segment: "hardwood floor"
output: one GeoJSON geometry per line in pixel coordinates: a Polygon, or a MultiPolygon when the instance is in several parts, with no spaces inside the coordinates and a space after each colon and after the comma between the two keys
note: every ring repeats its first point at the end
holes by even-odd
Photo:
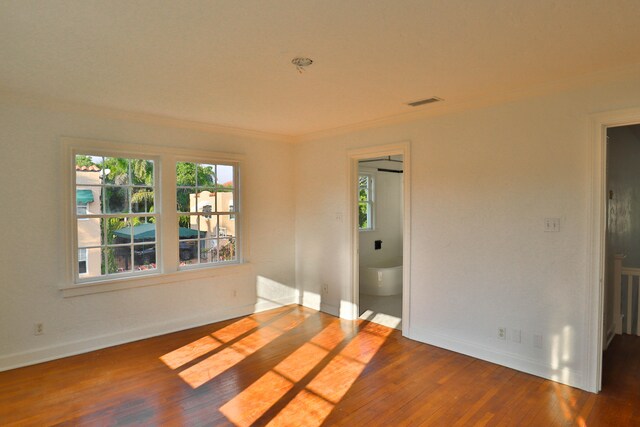
{"type": "Polygon", "coordinates": [[[362,426],[428,425],[443,426],[493,425],[507,426],[516,425],[546,426],[555,425],[609,426],[640,425],[640,337],[617,336],[605,356],[604,391],[595,395],[496,365],[403,338],[399,331],[368,322],[349,322],[296,306],[288,307],[28,367],[0,373],[0,425],[265,425],[341,425],[362,426]]]}

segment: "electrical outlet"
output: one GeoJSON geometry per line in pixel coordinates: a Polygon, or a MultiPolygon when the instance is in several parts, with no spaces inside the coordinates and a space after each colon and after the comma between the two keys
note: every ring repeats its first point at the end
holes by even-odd
{"type": "Polygon", "coordinates": [[[44,327],[43,323],[37,323],[35,324],[34,325],[34,335],[43,335],[44,333],[44,327]]]}
{"type": "Polygon", "coordinates": [[[501,327],[499,328],[498,329],[498,336],[497,334],[498,339],[502,340],[506,340],[506,336],[507,334],[506,329],[505,327],[501,327]]]}
{"type": "Polygon", "coordinates": [[[233,296],[234,298],[237,297],[237,290],[234,289],[233,292],[233,296]]]}
{"type": "Polygon", "coordinates": [[[559,232],[560,230],[560,218],[545,218],[544,221],[544,231],[547,232],[559,232]]]}
{"type": "Polygon", "coordinates": [[[329,291],[329,287],[328,284],[323,284],[322,287],[322,294],[324,295],[328,295],[329,291]]]}
{"type": "Polygon", "coordinates": [[[512,329],[511,334],[511,341],[513,341],[515,343],[521,343],[521,330],[519,329],[512,329]]]}

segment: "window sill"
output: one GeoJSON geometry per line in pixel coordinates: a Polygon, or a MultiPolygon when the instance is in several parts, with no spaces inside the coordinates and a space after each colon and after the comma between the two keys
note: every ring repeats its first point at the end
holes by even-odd
{"type": "Polygon", "coordinates": [[[64,298],[107,292],[143,287],[167,284],[183,281],[214,277],[242,274],[252,272],[254,267],[249,263],[241,263],[209,268],[204,268],[184,270],[168,273],[158,273],[135,277],[126,277],[95,282],[87,282],[66,286],[59,287],[64,298]]]}

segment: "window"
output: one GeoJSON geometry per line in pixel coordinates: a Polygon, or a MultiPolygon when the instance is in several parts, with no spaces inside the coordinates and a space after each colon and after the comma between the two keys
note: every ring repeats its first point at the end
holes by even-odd
{"type": "Polygon", "coordinates": [[[359,229],[362,231],[369,231],[374,229],[374,182],[372,174],[364,173],[359,173],[359,229]]]}
{"type": "Polygon", "coordinates": [[[78,202],[77,205],[77,215],[86,215],[88,212],[88,207],[86,203],[82,203],[78,202]]]}
{"type": "Polygon", "coordinates": [[[79,274],[86,274],[87,272],[87,249],[79,249],[78,252],[78,270],[79,274]]]}
{"type": "Polygon", "coordinates": [[[238,215],[238,211],[233,209],[234,202],[237,206],[236,166],[232,164],[211,164],[188,162],[177,162],[176,169],[178,224],[179,256],[179,268],[186,268],[197,265],[207,265],[238,262],[236,225],[233,217],[238,215]]]}
{"type": "Polygon", "coordinates": [[[242,155],[98,141],[63,138],[66,165],[63,169],[68,186],[65,194],[69,241],[66,251],[68,257],[67,284],[61,286],[64,296],[74,296],[178,281],[172,275],[178,272],[182,278],[224,275],[238,270],[242,261],[242,250],[239,237],[242,220],[239,196],[239,164],[242,155]]]}
{"type": "Polygon", "coordinates": [[[96,279],[132,275],[156,270],[157,231],[156,226],[159,216],[154,207],[154,197],[156,190],[155,166],[153,159],[120,157],[112,157],[83,153],[75,156],[75,178],[76,210],[75,214],[78,257],[78,265],[76,279],[96,279]],[[88,204],[92,204],[91,212],[87,208],[88,204]]]}

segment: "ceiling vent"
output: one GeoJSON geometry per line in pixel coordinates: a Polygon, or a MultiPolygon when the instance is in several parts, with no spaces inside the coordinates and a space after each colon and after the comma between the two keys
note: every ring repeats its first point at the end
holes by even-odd
{"type": "Polygon", "coordinates": [[[443,101],[443,99],[438,97],[433,97],[408,103],[406,104],[412,107],[415,107],[427,104],[443,101]]]}

